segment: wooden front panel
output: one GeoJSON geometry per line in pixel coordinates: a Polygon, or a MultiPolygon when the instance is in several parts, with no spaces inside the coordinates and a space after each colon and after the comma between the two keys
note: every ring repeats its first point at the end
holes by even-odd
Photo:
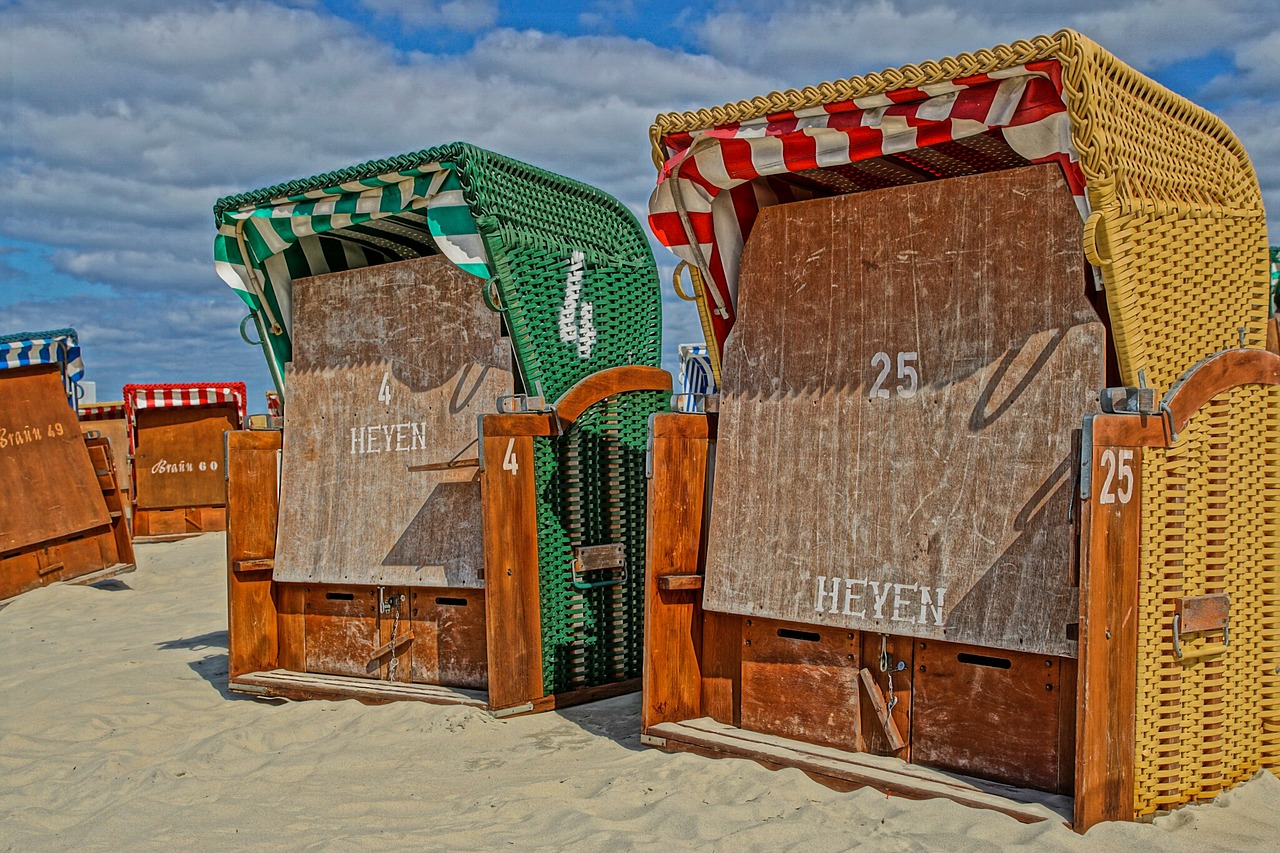
{"type": "Polygon", "coordinates": [[[74,411],[68,404],[59,369],[56,364],[0,370],[0,554],[110,524],[110,519],[74,411]]]}
{"type": "Polygon", "coordinates": [[[501,336],[499,318],[482,304],[479,281],[438,256],[303,279],[293,283],[293,360],[287,374],[289,427],[285,434],[276,580],[452,587],[481,586],[481,526],[478,472],[474,465],[447,471],[410,471],[410,467],[445,463],[455,457],[475,459],[477,414],[494,409],[496,397],[512,392],[509,345],[501,336]]]}
{"type": "Polygon", "coordinates": [[[274,558],[275,532],[278,507],[278,478],[281,437],[280,432],[234,431],[228,437],[228,493],[227,516],[228,596],[228,665],[231,679],[246,673],[275,669],[279,664],[279,645],[278,620],[270,567],[274,558]]]}
{"type": "Polygon", "coordinates": [[[857,632],[755,618],[743,619],[741,678],[741,728],[849,750],[858,749],[860,728],[858,675],[860,664],[857,632]]]}
{"type": "Polygon", "coordinates": [[[1094,410],[1105,367],[1104,329],[1087,297],[1077,209],[1057,167],[1041,166],[779,206],[762,211],[742,256],[738,321],[726,347],[704,607],[727,612],[1054,654],[1075,653],[1064,627],[1076,619],[1071,515],[1076,436],[1083,413],[1094,410]]]}
{"type": "Polygon", "coordinates": [[[411,680],[420,683],[479,689],[487,689],[486,625],[485,598],[483,591],[461,588],[411,589],[413,643],[411,651],[411,680]]]}
{"type": "MultiPolygon", "coordinates": [[[[1049,791],[1059,790],[1062,761],[1071,762],[1075,756],[1060,754],[1061,705],[1063,690],[1060,658],[933,641],[918,642],[915,657],[912,739],[912,761],[977,777],[1049,791]]],[[[1074,685],[1067,684],[1064,689],[1074,701],[1074,685]]]]}
{"type": "Polygon", "coordinates": [[[542,664],[541,625],[533,440],[529,435],[503,434],[497,430],[503,424],[514,433],[522,422],[537,425],[537,415],[484,417],[482,444],[487,466],[483,474],[483,498],[485,590],[487,614],[486,631],[490,708],[497,709],[519,705],[541,697],[545,692],[542,664]]]}
{"type": "Polygon", "coordinates": [[[304,594],[305,671],[383,680],[410,681],[412,672],[410,658],[413,642],[411,607],[408,589],[389,587],[377,588],[362,586],[317,585],[305,587],[304,594]]]}
{"type": "Polygon", "coordinates": [[[136,412],[134,475],[136,490],[136,505],[140,508],[180,508],[200,506],[226,506],[223,433],[237,428],[237,414],[234,406],[145,408],[136,412]]]}

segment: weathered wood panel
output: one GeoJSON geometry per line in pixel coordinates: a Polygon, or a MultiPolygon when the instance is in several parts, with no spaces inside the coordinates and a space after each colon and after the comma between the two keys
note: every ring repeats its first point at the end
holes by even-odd
{"type": "Polygon", "coordinates": [[[410,471],[411,467],[447,462],[463,453],[476,438],[477,414],[493,410],[497,396],[512,393],[509,345],[500,335],[499,317],[484,306],[478,281],[438,256],[297,280],[294,285],[294,359],[287,372],[289,423],[285,436],[276,580],[448,587],[479,587],[482,562],[479,482],[474,476],[460,482],[456,471],[410,471]]]}
{"type": "Polygon", "coordinates": [[[135,504],[141,509],[158,509],[206,506],[226,506],[226,493],[224,465],[224,432],[237,428],[238,416],[234,405],[202,407],[182,407],[143,409],[136,412],[134,475],[136,490],[135,504]]]}
{"type": "Polygon", "coordinates": [[[912,761],[981,778],[1056,792],[1060,778],[1060,762],[1072,762],[1075,756],[1059,754],[1059,727],[1060,658],[932,641],[922,641],[915,653],[912,743],[912,761]]]}
{"type": "Polygon", "coordinates": [[[1075,654],[1064,627],[1076,619],[1070,512],[1074,468],[1073,441],[1083,413],[1094,410],[1105,367],[1104,330],[1086,296],[1079,215],[1057,167],[1041,166],[773,207],[761,213],[742,257],[737,325],[726,346],[720,428],[704,605],[707,609],[1053,654],[1075,654]]]}
{"type": "Polygon", "coordinates": [[[821,628],[756,618],[743,619],[741,705],[741,728],[791,738],[806,742],[853,750],[858,748],[860,733],[858,672],[860,665],[858,633],[838,628],[821,628]]]}
{"type": "Polygon", "coordinates": [[[484,592],[468,589],[416,588],[409,591],[412,608],[411,625],[414,638],[411,656],[411,680],[415,682],[478,689],[487,689],[486,606],[484,592]]]}
{"type": "Polygon", "coordinates": [[[82,433],[94,431],[108,439],[117,475],[121,488],[127,492],[131,487],[131,470],[128,459],[127,421],[123,417],[109,420],[80,421],[82,433]]]}
{"type": "Polygon", "coordinates": [[[110,518],[74,411],[68,404],[59,369],[55,364],[0,370],[0,554],[110,524],[110,518]]]}

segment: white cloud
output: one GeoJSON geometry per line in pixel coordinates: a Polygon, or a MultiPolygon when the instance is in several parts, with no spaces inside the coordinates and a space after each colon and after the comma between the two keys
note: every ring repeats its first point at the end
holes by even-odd
{"type": "MultiPolygon", "coordinates": [[[[400,51],[310,2],[143,0],[50,3],[0,2],[0,48],[13,62],[12,97],[0,97],[0,125],[7,150],[0,164],[0,237],[45,244],[54,270],[113,287],[117,300],[95,297],[74,308],[121,370],[156,357],[153,330],[137,319],[143,305],[149,322],[169,303],[180,307],[173,324],[188,340],[183,353],[217,354],[228,365],[260,365],[261,359],[234,331],[241,304],[213,273],[211,204],[220,196],[461,138],[595,184],[616,195],[641,217],[653,179],[647,131],[654,114],[762,95],[768,91],[970,50],[1068,25],[1078,27],[1135,66],[1152,67],[1216,50],[1234,57],[1241,72],[1206,88],[1252,152],[1273,210],[1280,210],[1280,147],[1271,125],[1280,77],[1271,58],[1280,46],[1280,10],[1259,2],[1081,0],[1064,13],[1045,14],[1032,0],[984,6],[916,0],[808,3],[750,0],[683,14],[682,25],[701,38],[702,55],[678,51],[619,36],[568,36],[490,29],[494,3],[368,3],[387,14],[437,16],[431,26],[480,30],[472,49],[456,57],[400,51]],[[216,309],[231,318],[203,323],[216,309]]],[[[693,312],[669,294],[670,254],[660,249],[670,342],[700,335],[693,312]]],[[[38,283],[28,276],[9,276],[2,286],[26,289],[5,300],[27,306],[19,316],[6,307],[6,325],[37,325],[38,283]]]]}
{"type": "Polygon", "coordinates": [[[497,8],[495,0],[448,0],[444,2],[432,2],[428,0],[361,0],[361,4],[376,14],[400,19],[408,29],[424,29],[441,28],[473,32],[492,26],[497,21],[497,8]]]}

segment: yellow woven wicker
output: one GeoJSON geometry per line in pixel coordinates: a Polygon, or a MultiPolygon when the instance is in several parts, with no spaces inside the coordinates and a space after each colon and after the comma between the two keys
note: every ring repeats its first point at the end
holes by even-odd
{"type": "Polygon", "coordinates": [[[1213,797],[1264,767],[1280,770],[1280,524],[1280,450],[1274,437],[1280,434],[1280,386],[1246,385],[1219,395],[1202,409],[1169,450],[1148,450],[1144,458],[1142,557],[1139,576],[1137,746],[1135,758],[1135,809],[1138,816],[1213,797]],[[1215,593],[1230,595],[1230,644],[1221,653],[1196,657],[1222,642],[1221,635],[1183,637],[1183,659],[1176,657],[1171,627],[1177,598],[1215,593]]]}
{"type": "MultiPolygon", "coordinates": [[[[1233,346],[1264,347],[1269,277],[1264,210],[1254,170],[1240,142],[1221,119],[1141,75],[1080,34],[1067,30],[976,52],[700,110],[659,115],[649,131],[657,164],[662,164],[661,137],[910,88],[931,85],[1047,59],[1060,62],[1073,146],[1079,155],[1092,214],[1085,227],[1086,248],[1092,262],[1101,269],[1124,382],[1137,385],[1139,370],[1144,370],[1148,383],[1164,391],[1199,358],[1233,346]]],[[[698,300],[705,331],[710,331],[709,312],[704,300],[698,300]]]]}

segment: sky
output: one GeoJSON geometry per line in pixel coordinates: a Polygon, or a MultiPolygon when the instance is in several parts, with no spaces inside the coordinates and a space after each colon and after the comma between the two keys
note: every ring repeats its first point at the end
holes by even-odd
{"type": "MultiPolygon", "coordinates": [[[[253,411],[262,411],[270,379],[260,350],[242,343],[238,329],[245,307],[214,272],[212,204],[221,196],[461,139],[596,185],[620,198],[642,221],[654,179],[647,131],[657,113],[703,107],[977,49],[1068,27],[1078,29],[1136,68],[1222,117],[1242,139],[1260,177],[1273,243],[1280,242],[1280,61],[1280,4],[1272,0],[1006,0],[1000,3],[868,0],[557,3],[491,0],[0,0],[0,334],[72,326],[79,331],[88,379],[97,382],[99,400],[117,399],[125,382],[247,381],[253,411]]],[[[654,243],[663,282],[666,367],[677,343],[701,339],[695,312],[670,291],[671,253],[654,243]]]]}

